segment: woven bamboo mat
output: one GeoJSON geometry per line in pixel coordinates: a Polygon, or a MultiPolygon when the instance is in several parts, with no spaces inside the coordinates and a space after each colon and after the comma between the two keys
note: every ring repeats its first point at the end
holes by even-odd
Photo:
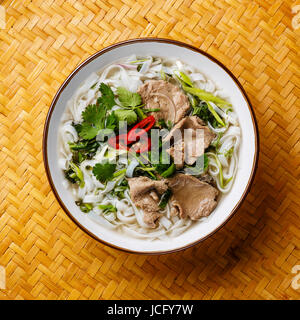
{"type": "Polygon", "coordinates": [[[300,262],[300,207],[299,138],[300,134],[299,91],[299,31],[291,27],[293,1],[253,0],[169,0],[165,1],[131,0],[68,0],[5,0],[2,4],[6,9],[6,28],[0,31],[0,146],[0,265],[6,268],[6,290],[0,290],[1,299],[258,299],[300,299],[300,289],[292,285],[292,268],[300,262]],[[170,38],[186,42],[207,51],[226,65],[242,83],[252,102],[258,119],[261,141],[260,161],[255,183],[243,206],[225,227],[200,245],[182,252],[163,256],[140,256],[123,253],[100,244],[81,231],[63,212],[51,191],[45,174],[42,157],[42,135],[45,118],[54,94],[69,73],[83,60],[103,47],[122,40],[145,36],[170,38]]]}

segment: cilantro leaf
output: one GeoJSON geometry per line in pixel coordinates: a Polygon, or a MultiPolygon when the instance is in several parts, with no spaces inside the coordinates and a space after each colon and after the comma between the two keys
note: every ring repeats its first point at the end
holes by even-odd
{"type": "Polygon", "coordinates": [[[109,162],[101,164],[102,163],[98,163],[93,167],[93,171],[92,171],[96,178],[98,180],[103,183],[112,179],[116,168],[116,164],[108,163],[109,162]]]}
{"type": "Polygon", "coordinates": [[[85,122],[94,125],[97,123],[101,122],[105,116],[106,111],[105,108],[101,108],[100,106],[93,104],[95,105],[88,105],[86,109],[82,112],[82,117],[84,121],[85,122]]]}
{"type": "Polygon", "coordinates": [[[111,109],[116,103],[114,98],[114,94],[110,87],[104,83],[101,83],[99,89],[101,93],[101,97],[97,99],[97,103],[100,105],[104,105],[107,109],[111,109]]]}
{"type": "Polygon", "coordinates": [[[80,135],[83,139],[89,140],[92,139],[97,136],[99,129],[98,127],[94,127],[87,123],[83,123],[81,126],[80,135]]]}
{"type": "Polygon", "coordinates": [[[119,109],[117,110],[115,110],[115,115],[120,123],[120,121],[127,121],[127,124],[130,125],[134,124],[137,120],[137,115],[133,110],[119,109]]]}
{"type": "Polygon", "coordinates": [[[112,113],[107,116],[106,121],[106,128],[114,130],[116,127],[118,119],[117,118],[115,114],[115,111],[112,112],[112,113]]]}
{"type": "Polygon", "coordinates": [[[123,87],[118,87],[117,90],[118,97],[121,103],[124,107],[130,107],[128,106],[135,107],[141,104],[142,102],[141,96],[137,93],[130,92],[130,91],[123,87]]]}
{"type": "Polygon", "coordinates": [[[113,112],[107,116],[107,110],[111,109],[115,105],[114,94],[110,87],[102,82],[99,89],[101,92],[101,97],[97,99],[97,103],[92,105],[88,105],[86,109],[82,112],[82,116],[83,122],[77,126],[76,130],[77,130],[81,138],[89,140],[94,138],[99,132],[101,130],[106,128],[114,130],[117,124],[117,120],[113,112]]]}
{"type": "Polygon", "coordinates": [[[83,121],[79,128],[78,126],[79,131],[79,135],[84,139],[92,139],[98,134],[99,130],[103,129],[105,125],[105,123],[104,125],[106,113],[106,109],[101,107],[98,105],[88,105],[86,109],[82,112],[82,115],[83,121]]]}

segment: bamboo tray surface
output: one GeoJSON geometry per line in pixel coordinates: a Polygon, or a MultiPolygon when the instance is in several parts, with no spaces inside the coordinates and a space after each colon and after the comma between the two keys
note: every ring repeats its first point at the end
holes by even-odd
{"type": "Polygon", "coordinates": [[[0,299],[300,299],[300,290],[290,285],[293,278],[292,268],[300,263],[300,175],[299,138],[300,134],[299,91],[299,30],[293,30],[291,22],[294,17],[290,9],[297,3],[293,1],[257,0],[253,1],[243,0],[177,0],[157,1],[140,0],[88,1],[62,0],[5,1],[0,2],[6,9],[6,28],[0,31],[0,206],[0,265],[6,268],[6,289],[0,291],[0,299]],[[87,57],[104,47],[119,41],[139,37],[160,37],[178,40],[194,45],[214,56],[230,69],[243,85],[255,109],[260,133],[260,159],[254,185],[239,211],[221,230],[204,242],[186,251],[162,256],[142,256],[124,253],[100,244],[81,231],[62,210],[55,199],[47,180],[42,159],[42,135],[45,118],[54,94],[70,72],[87,57]]]}

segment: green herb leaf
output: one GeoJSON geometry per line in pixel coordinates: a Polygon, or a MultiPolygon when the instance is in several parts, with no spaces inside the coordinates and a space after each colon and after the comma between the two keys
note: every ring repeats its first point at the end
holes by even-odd
{"type": "Polygon", "coordinates": [[[170,167],[169,165],[169,168],[162,173],[161,176],[164,178],[166,178],[170,176],[176,171],[176,167],[174,163],[172,163],[170,167]]]}
{"type": "Polygon", "coordinates": [[[142,102],[141,96],[137,93],[130,92],[130,91],[123,87],[118,87],[117,90],[118,97],[121,103],[124,107],[130,107],[128,106],[135,107],[141,104],[142,102]]]}
{"type": "Polygon", "coordinates": [[[112,179],[116,168],[116,164],[108,163],[102,163],[104,164],[98,163],[93,167],[93,171],[92,171],[96,178],[98,180],[103,183],[112,179]]]}
{"type": "Polygon", "coordinates": [[[115,129],[117,125],[118,119],[115,113],[115,111],[112,112],[112,113],[107,116],[106,121],[106,125],[105,125],[107,129],[111,129],[113,130],[115,129]]]}
{"type": "Polygon", "coordinates": [[[87,123],[83,123],[81,128],[80,135],[83,139],[93,139],[98,133],[100,129],[97,125],[97,127],[91,126],[91,125],[87,123]]]}
{"type": "Polygon", "coordinates": [[[132,110],[123,109],[119,109],[114,111],[115,113],[115,115],[119,122],[122,121],[127,121],[127,124],[130,125],[134,124],[137,120],[137,114],[132,110]]]}
{"type": "Polygon", "coordinates": [[[102,94],[100,98],[98,98],[98,104],[103,104],[107,109],[111,109],[116,103],[114,98],[114,94],[110,87],[110,86],[107,85],[103,83],[101,83],[99,89],[101,93],[102,94]]]}
{"type": "Polygon", "coordinates": [[[78,127],[80,137],[87,140],[92,139],[97,135],[99,130],[103,128],[104,128],[105,117],[106,115],[106,110],[105,108],[98,105],[88,105],[86,109],[82,112],[82,115],[83,121],[79,128],[78,127]]]}
{"type": "Polygon", "coordinates": [[[84,122],[89,124],[91,125],[95,125],[101,122],[102,122],[106,112],[105,108],[101,108],[99,105],[95,105],[88,105],[84,111],[82,113],[82,117],[84,122]]]}
{"type": "Polygon", "coordinates": [[[109,129],[115,129],[116,124],[116,120],[113,112],[106,119],[107,111],[112,108],[115,104],[114,95],[111,89],[107,84],[101,83],[99,90],[101,91],[102,96],[98,99],[96,104],[92,105],[88,105],[86,109],[82,113],[83,122],[75,127],[79,134],[81,138],[88,140],[93,139],[98,134],[101,129],[105,129],[105,127],[109,129]]]}

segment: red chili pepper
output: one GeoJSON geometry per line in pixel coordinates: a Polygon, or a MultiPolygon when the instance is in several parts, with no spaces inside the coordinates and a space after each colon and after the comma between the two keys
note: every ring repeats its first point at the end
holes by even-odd
{"type": "Polygon", "coordinates": [[[113,137],[109,138],[108,143],[110,146],[116,149],[123,149],[127,150],[129,149],[128,144],[127,138],[127,134],[123,134],[116,136],[111,136],[113,137]]]}
{"type": "Polygon", "coordinates": [[[144,119],[133,127],[127,134],[122,134],[118,136],[114,136],[109,139],[108,144],[112,147],[116,149],[122,149],[129,150],[128,146],[136,142],[141,143],[141,147],[137,150],[133,150],[137,153],[142,153],[149,150],[151,145],[151,139],[147,136],[147,132],[154,126],[155,122],[155,118],[153,116],[149,116],[144,119]]]}
{"type": "Polygon", "coordinates": [[[128,136],[128,140],[129,142],[133,142],[137,140],[137,138],[141,136],[145,132],[147,132],[154,126],[155,122],[155,118],[152,116],[148,116],[137,124],[129,131],[128,136]]]}

